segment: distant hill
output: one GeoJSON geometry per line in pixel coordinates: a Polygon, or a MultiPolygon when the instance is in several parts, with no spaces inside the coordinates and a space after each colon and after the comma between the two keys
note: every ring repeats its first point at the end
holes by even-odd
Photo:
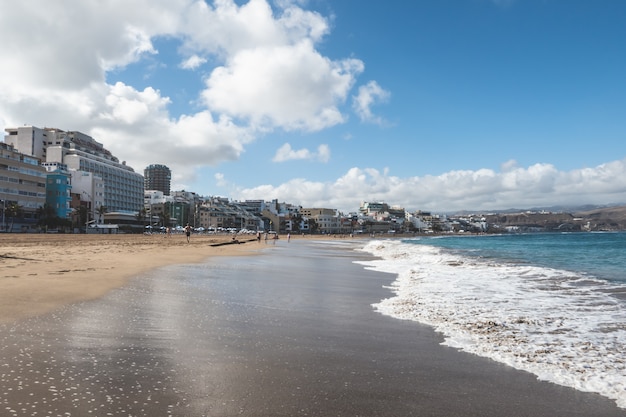
{"type": "Polygon", "coordinates": [[[571,206],[560,205],[523,208],[514,208],[491,210],[465,210],[447,213],[449,215],[469,215],[471,214],[476,215],[480,213],[498,214],[507,213],[539,212],[568,213],[577,213],[592,212],[597,210],[626,208],[626,204],[596,205],[587,204],[589,205],[571,206]]]}
{"type": "Polygon", "coordinates": [[[626,230],[626,206],[619,206],[615,207],[610,207],[577,212],[574,216],[583,218],[590,222],[593,226],[592,230],[626,230]]]}
{"type": "Polygon", "coordinates": [[[504,211],[484,215],[487,222],[496,231],[501,229],[514,227],[522,231],[611,231],[626,230],[626,205],[624,206],[600,207],[592,208],[584,206],[582,210],[568,211],[559,211],[543,209],[535,210],[504,211]]]}

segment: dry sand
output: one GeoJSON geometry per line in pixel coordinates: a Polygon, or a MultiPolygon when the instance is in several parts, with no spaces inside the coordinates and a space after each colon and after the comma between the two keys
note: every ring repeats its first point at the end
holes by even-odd
{"type": "Polygon", "coordinates": [[[97,298],[114,288],[122,286],[132,277],[147,270],[170,264],[196,263],[215,255],[223,256],[251,254],[264,247],[254,240],[254,236],[238,236],[239,244],[230,244],[219,246],[211,246],[212,244],[232,242],[232,236],[192,235],[189,244],[184,235],[176,234],[169,237],[162,235],[131,235],[121,234],[113,235],[59,234],[0,234],[0,324],[47,313],[65,304],[97,298]]]}

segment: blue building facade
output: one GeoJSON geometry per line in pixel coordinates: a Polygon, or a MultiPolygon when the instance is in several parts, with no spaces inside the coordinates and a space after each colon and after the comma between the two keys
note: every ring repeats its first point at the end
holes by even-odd
{"type": "Polygon", "coordinates": [[[47,170],[46,183],[46,203],[55,210],[57,216],[65,219],[69,219],[72,213],[71,204],[71,175],[67,168],[64,164],[52,163],[43,163],[47,170]]]}

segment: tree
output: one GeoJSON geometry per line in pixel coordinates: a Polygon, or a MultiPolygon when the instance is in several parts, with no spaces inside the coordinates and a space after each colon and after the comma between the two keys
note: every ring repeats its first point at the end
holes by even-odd
{"type": "Polygon", "coordinates": [[[159,220],[162,226],[165,227],[169,226],[170,220],[170,218],[169,213],[168,213],[164,211],[164,212],[159,213],[159,220]]]}
{"type": "Polygon", "coordinates": [[[76,222],[74,227],[78,228],[82,228],[87,224],[89,212],[88,208],[84,205],[80,205],[75,213],[75,222],[76,222]]]}
{"type": "Polygon", "coordinates": [[[102,205],[101,206],[97,208],[98,219],[98,223],[103,223],[102,219],[107,211],[108,211],[106,207],[102,205]]]}
{"type": "Polygon", "coordinates": [[[147,215],[147,211],[145,207],[143,207],[139,209],[137,214],[136,217],[137,222],[142,224],[145,222],[147,215]]]}
{"type": "Polygon", "coordinates": [[[49,204],[46,203],[42,207],[37,208],[36,214],[38,219],[37,224],[45,230],[51,229],[66,228],[71,226],[71,221],[68,219],[64,219],[58,216],[55,209],[49,204]]]}
{"type": "Polygon", "coordinates": [[[299,233],[301,229],[301,225],[303,221],[303,217],[299,214],[296,214],[291,217],[293,230],[295,233],[299,233]]]}
{"type": "Polygon", "coordinates": [[[10,223],[9,230],[7,231],[11,232],[13,227],[14,222],[14,218],[22,216],[23,212],[23,210],[21,206],[14,202],[12,202],[6,205],[5,213],[5,216],[10,219],[10,223]]]}

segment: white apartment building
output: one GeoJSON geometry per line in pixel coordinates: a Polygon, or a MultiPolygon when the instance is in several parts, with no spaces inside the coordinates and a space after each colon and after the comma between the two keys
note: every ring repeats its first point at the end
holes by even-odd
{"type": "Polygon", "coordinates": [[[8,225],[9,221],[6,209],[12,204],[18,205],[23,211],[19,224],[14,230],[27,230],[35,228],[36,218],[36,210],[44,205],[46,201],[46,169],[40,165],[40,160],[21,153],[8,144],[0,143],[0,214],[1,218],[0,231],[9,230],[8,225]]]}
{"type": "Polygon", "coordinates": [[[107,207],[105,203],[105,185],[102,178],[90,172],[71,170],[72,180],[72,192],[78,195],[80,200],[89,203],[88,205],[90,212],[89,220],[102,220],[98,214],[98,209],[102,206],[107,207]]]}
{"type": "MultiPolygon", "coordinates": [[[[65,164],[69,170],[88,172],[102,179],[104,183],[104,205],[109,212],[115,211],[124,212],[136,212],[143,207],[144,189],[144,180],[142,175],[137,173],[123,162],[122,163],[98,142],[91,137],[82,133],[50,128],[39,128],[32,126],[24,126],[16,128],[6,128],[5,142],[11,145],[19,152],[39,158],[47,162],[56,162],[65,164]]],[[[97,209],[96,197],[92,195],[92,206],[97,209]]]]}
{"type": "Polygon", "coordinates": [[[318,231],[322,233],[332,234],[341,232],[340,223],[340,219],[337,213],[337,210],[328,208],[300,208],[300,214],[305,218],[312,220],[314,220],[318,227],[318,231]]]}

